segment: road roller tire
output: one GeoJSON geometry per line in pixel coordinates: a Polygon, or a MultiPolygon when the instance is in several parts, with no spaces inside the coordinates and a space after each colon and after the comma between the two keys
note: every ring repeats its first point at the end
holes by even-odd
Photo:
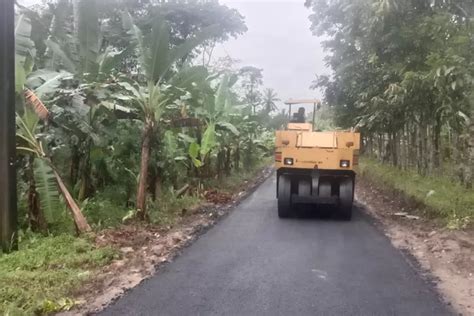
{"type": "Polygon", "coordinates": [[[278,180],[278,214],[279,218],[289,218],[292,212],[291,209],[292,204],[291,201],[291,178],[285,175],[281,175],[278,180]]]}
{"type": "Polygon", "coordinates": [[[340,199],[339,207],[339,213],[342,220],[350,221],[352,217],[353,194],[354,188],[354,182],[352,178],[345,178],[340,181],[339,188],[339,201],[340,199]]]}
{"type": "Polygon", "coordinates": [[[301,196],[311,196],[311,181],[301,180],[298,182],[298,195],[301,196]]]}
{"type": "Polygon", "coordinates": [[[332,190],[331,187],[331,182],[327,181],[320,181],[319,186],[319,197],[331,197],[332,190]]]}

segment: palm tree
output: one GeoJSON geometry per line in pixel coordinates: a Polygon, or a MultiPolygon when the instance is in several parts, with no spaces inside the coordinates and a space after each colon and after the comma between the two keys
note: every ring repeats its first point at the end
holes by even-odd
{"type": "Polygon", "coordinates": [[[264,106],[264,114],[268,114],[276,110],[277,110],[276,102],[281,101],[277,96],[276,92],[271,88],[266,88],[264,92],[263,102],[262,102],[264,106]]]}
{"type": "Polygon", "coordinates": [[[123,24],[131,38],[132,43],[135,46],[140,68],[144,75],[146,80],[145,87],[136,81],[124,82],[119,83],[132,94],[134,99],[134,104],[139,111],[143,126],[141,144],[141,157],[139,181],[137,191],[137,216],[141,219],[147,219],[146,204],[146,196],[149,160],[150,160],[151,142],[158,123],[163,113],[165,106],[168,102],[166,94],[167,87],[164,84],[171,67],[178,61],[182,61],[195,47],[201,44],[213,33],[210,28],[204,30],[194,37],[188,39],[180,45],[171,47],[170,36],[170,28],[166,21],[160,17],[156,19],[149,34],[145,37],[139,27],[135,25],[131,16],[129,13],[123,13],[123,24]]]}

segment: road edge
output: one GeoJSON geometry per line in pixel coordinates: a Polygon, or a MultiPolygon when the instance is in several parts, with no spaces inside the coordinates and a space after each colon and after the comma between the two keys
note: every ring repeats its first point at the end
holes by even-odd
{"type": "Polygon", "coordinates": [[[360,178],[355,197],[356,207],[360,208],[361,212],[368,216],[376,227],[383,233],[423,280],[432,286],[441,301],[453,310],[453,314],[464,315],[474,315],[474,280],[473,273],[468,270],[457,270],[455,262],[473,252],[471,247],[464,249],[459,245],[463,242],[455,239],[463,232],[450,231],[431,219],[418,217],[407,218],[394,215],[402,210],[410,214],[414,213],[419,214],[416,210],[402,199],[397,199],[392,196],[389,188],[384,188],[375,185],[366,179],[360,178]]]}
{"type": "Polygon", "coordinates": [[[205,204],[193,210],[191,214],[185,218],[173,229],[163,234],[151,227],[133,227],[135,235],[138,232],[145,234],[148,239],[147,243],[139,251],[123,249],[123,259],[117,260],[103,269],[97,276],[104,274],[96,281],[82,289],[82,293],[78,295],[77,304],[73,310],[62,312],[56,315],[96,315],[141,284],[161,272],[167,265],[171,263],[196,241],[207,232],[224,219],[240,204],[256,191],[258,187],[274,174],[274,166],[267,166],[257,173],[256,177],[247,183],[245,189],[233,195],[232,202],[219,205],[205,204]],[[135,258],[138,253],[145,261],[138,266],[135,258]]]}

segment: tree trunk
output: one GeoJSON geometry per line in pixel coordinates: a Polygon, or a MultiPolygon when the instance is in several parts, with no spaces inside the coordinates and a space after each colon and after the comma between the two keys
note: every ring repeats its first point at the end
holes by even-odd
{"type": "Polygon", "coordinates": [[[235,160],[234,170],[239,170],[240,168],[240,147],[238,143],[237,146],[237,147],[234,153],[234,162],[235,160]]]}
{"type": "Polygon", "coordinates": [[[140,171],[139,180],[137,191],[137,206],[136,204],[137,212],[137,216],[142,220],[147,219],[146,200],[147,183],[148,173],[148,168],[150,156],[150,146],[151,140],[152,128],[151,124],[145,126],[142,138],[141,155],[140,171]]]}
{"type": "Polygon", "coordinates": [[[79,169],[80,165],[80,156],[78,152],[77,146],[73,146],[71,149],[72,153],[71,157],[70,172],[70,182],[72,186],[75,186],[78,180],[79,169]]]}
{"type": "Polygon", "coordinates": [[[79,234],[90,231],[91,229],[86,219],[83,215],[81,210],[71,195],[59,174],[52,165],[51,165],[59,187],[62,194],[66,202],[66,203],[72,214],[76,229],[79,234]]]}
{"type": "Polygon", "coordinates": [[[423,143],[422,138],[423,140],[422,133],[423,128],[422,126],[418,126],[416,134],[416,138],[417,158],[417,170],[419,174],[423,174],[423,165],[424,167],[423,160],[423,153],[424,155],[423,148],[423,143]]]}
{"type": "Polygon", "coordinates": [[[399,160],[400,152],[399,148],[400,142],[400,137],[399,139],[400,134],[397,132],[393,132],[392,135],[392,162],[395,167],[399,167],[400,165],[400,158],[399,160]]]}
{"type": "Polygon", "coordinates": [[[418,130],[416,124],[412,124],[411,129],[409,132],[411,133],[411,140],[409,143],[409,166],[413,168],[417,167],[418,157],[418,152],[417,147],[418,149],[418,143],[417,139],[418,135],[418,130]]]}
{"type": "Polygon", "coordinates": [[[154,182],[154,200],[157,201],[161,195],[162,191],[162,183],[161,172],[162,171],[158,170],[155,177],[154,182]]]}
{"type": "Polygon", "coordinates": [[[30,226],[32,231],[36,232],[47,233],[47,222],[42,211],[40,204],[39,195],[36,189],[36,185],[34,177],[33,164],[34,157],[32,155],[29,159],[28,174],[29,183],[28,194],[28,213],[30,226]]]}
{"type": "Polygon", "coordinates": [[[378,137],[378,153],[377,157],[379,162],[383,162],[383,138],[382,134],[379,134],[378,137]]]}
{"type": "Polygon", "coordinates": [[[247,148],[245,152],[244,159],[245,168],[249,169],[250,168],[253,166],[253,152],[254,154],[253,142],[250,138],[249,141],[247,148]]]}
{"type": "Polygon", "coordinates": [[[231,173],[231,163],[232,159],[231,155],[232,155],[231,147],[229,146],[227,147],[226,148],[225,166],[225,173],[228,177],[231,173]]]}
{"type": "Polygon", "coordinates": [[[225,148],[220,150],[219,151],[217,157],[217,172],[218,178],[222,178],[224,174],[225,170],[225,148]]]}
{"type": "Polygon", "coordinates": [[[470,123],[468,130],[469,134],[468,136],[467,161],[465,173],[465,184],[467,188],[472,188],[474,180],[473,178],[474,174],[474,91],[471,95],[470,123]]]}
{"type": "Polygon", "coordinates": [[[436,125],[434,126],[433,133],[433,146],[432,151],[433,149],[433,155],[432,162],[435,173],[439,173],[441,165],[440,141],[441,131],[441,123],[439,118],[437,118],[436,125]]]}
{"type": "Polygon", "coordinates": [[[87,152],[84,159],[81,172],[81,179],[80,188],[78,196],[78,200],[83,202],[86,198],[90,196],[92,190],[91,187],[91,163],[90,156],[91,146],[91,142],[90,140],[86,141],[88,142],[86,148],[87,148],[87,152]]]}
{"type": "Polygon", "coordinates": [[[401,169],[405,170],[406,168],[407,147],[406,145],[407,139],[406,128],[406,124],[404,124],[401,130],[400,142],[399,146],[400,150],[399,157],[400,165],[401,169]]]}

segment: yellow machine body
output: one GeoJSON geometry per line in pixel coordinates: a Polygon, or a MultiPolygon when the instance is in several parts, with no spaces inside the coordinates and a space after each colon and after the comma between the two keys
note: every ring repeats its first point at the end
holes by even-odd
{"type": "Polygon", "coordinates": [[[355,175],[354,168],[358,165],[360,145],[360,133],[353,131],[319,131],[314,127],[315,113],[320,104],[318,100],[290,100],[285,103],[290,106],[290,121],[284,130],[276,131],[275,150],[275,167],[277,171],[277,182],[278,214],[280,218],[290,217],[294,204],[331,204],[336,206],[344,218],[348,220],[352,217],[352,206],[354,194],[355,175]],[[314,104],[313,124],[306,122],[304,115],[304,110],[300,113],[301,107],[291,120],[291,108],[292,104],[314,104]]]}
{"type": "Polygon", "coordinates": [[[338,131],[324,132],[316,132],[312,131],[311,124],[303,123],[290,123],[289,130],[276,131],[275,150],[275,166],[277,169],[284,168],[317,169],[334,170],[352,170],[358,163],[360,144],[360,134],[355,132],[338,131]],[[349,161],[348,167],[341,167],[341,161],[349,161]],[[291,158],[292,164],[285,164],[285,159],[291,158]],[[300,125],[306,129],[295,129],[296,125],[300,125]],[[308,124],[311,129],[308,131],[308,124]]]}

